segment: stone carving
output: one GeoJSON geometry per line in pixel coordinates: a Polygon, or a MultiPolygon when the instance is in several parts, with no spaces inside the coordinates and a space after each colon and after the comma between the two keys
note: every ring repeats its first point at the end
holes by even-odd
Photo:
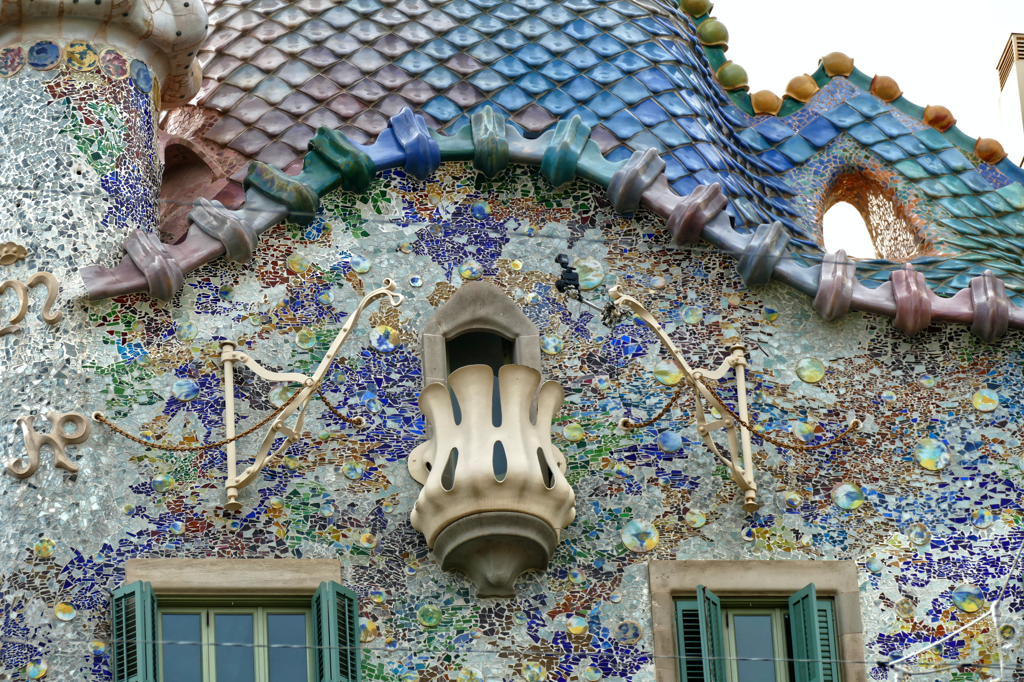
{"type": "Polygon", "coordinates": [[[971,329],[972,333],[985,343],[995,343],[1005,334],[1008,328],[1009,316],[1009,300],[1006,294],[1004,282],[996,278],[990,270],[985,270],[982,276],[973,278],[970,282],[970,291],[974,316],[971,329]]]}
{"type": "Polygon", "coordinates": [[[509,162],[509,145],[506,136],[504,115],[495,112],[490,107],[486,107],[471,116],[471,123],[474,167],[483,172],[486,177],[493,178],[505,169],[509,162]]]}
{"type": "Polygon", "coordinates": [[[440,166],[440,151],[438,143],[432,138],[422,116],[415,115],[409,108],[403,108],[401,112],[389,119],[388,126],[405,152],[406,159],[404,169],[415,179],[423,181],[428,179],[440,166]]]}
{"type": "Polygon", "coordinates": [[[813,303],[814,308],[825,321],[832,321],[844,315],[849,311],[852,299],[854,286],[856,265],[847,256],[846,251],[841,249],[836,252],[827,254],[822,261],[819,287],[813,303]]]}
{"type": "Polygon", "coordinates": [[[60,311],[51,311],[52,306],[59,292],[59,283],[55,276],[47,272],[37,272],[29,278],[27,284],[17,280],[7,280],[0,284],[0,296],[9,289],[14,289],[19,300],[19,310],[11,317],[6,326],[0,328],[0,337],[20,331],[22,327],[19,323],[24,319],[28,311],[28,289],[39,284],[46,285],[47,295],[41,315],[43,321],[50,325],[57,324],[62,318],[64,314],[60,311]]]}
{"type": "Polygon", "coordinates": [[[575,179],[577,171],[577,165],[584,148],[590,137],[591,128],[584,124],[580,115],[574,115],[570,120],[561,120],[557,123],[544,154],[541,164],[541,174],[549,180],[553,186],[558,187],[575,179]]]}
{"type": "Polygon", "coordinates": [[[728,199],[723,193],[719,182],[711,185],[701,185],[694,189],[689,196],[675,206],[668,219],[666,226],[669,232],[673,235],[674,243],[678,245],[695,243],[700,240],[701,233],[709,220],[727,205],[728,199]]]}
{"type": "Polygon", "coordinates": [[[0,265],[10,265],[26,257],[27,255],[27,250],[24,246],[11,242],[0,244],[0,265]]]}
{"type": "Polygon", "coordinates": [[[902,330],[909,336],[914,336],[930,325],[932,314],[930,296],[931,292],[922,273],[916,271],[911,263],[907,263],[902,270],[894,271],[891,275],[890,281],[897,308],[894,323],[896,327],[902,330]]]}
{"type": "Polygon", "coordinates": [[[24,479],[30,477],[38,470],[40,463],[40,449],[45,445],[50,446],[53,452],[55,467],[74,473],[79,472],[79,467],[68,459],[65,452],[65,446],[84,443],[91,435],[91,425],[85,417],[77,413],[68,413],[48,412],[46,417],[53,427],[49,433],[38,433],[34,428],[35,415],[19,417],[16,422],[22,428],[26,448],[28,452],[28,462],[20,466],[15,462],[6,466],[6,470],[17,479],[24,479]],[[75,425],[75,430],[69,433],[66,429],[66,425],[75,425]]]}
{"type": "Polygon", "coordinates": [[[471,365],[453,372],[445,383],[431,383],[421,391],[419,407],[433,428],[433,437],[409,454],[409,470],[413,478],[424,485],[411,513],[412,526],[424,534],[443,568],[465,571],[476,583],[478,596],[513,596],[513,581],[526,569],[545,569],[557,543],[558,533],[575,519],[575,495],[564,475],[566,465],[562,453],[551,442],[551,422],[563,403],[564,391],[555,381],[542,382],[540,372],[530,367],[512,364],[501,367],[496,380],[489,366],[471,365]],[[535,419],[529,418],[534,400],[537,406],[535,419]]]}

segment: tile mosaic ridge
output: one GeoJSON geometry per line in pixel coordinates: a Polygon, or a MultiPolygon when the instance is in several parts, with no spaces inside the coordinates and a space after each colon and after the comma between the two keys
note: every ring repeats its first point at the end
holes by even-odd
{"type": "Polygon", "coordinates": [[[525,138],[500,115],[485,107],[454,135],[447,137],[427,128],[422,118],[406,109],[391,118],[386,129],[371,146],[351,142],[341,133],[322,126],[310,142],[300,175],[292,176],[261,162],[251,162],[246,179],[246,202],[236,211],[227,210],[220,202],[204,200],[189,214],[190,228],[185,242],[168,246],[137,229],[126,243],[127,255],[117,267],[87,266],[79,271],[91,301],[141,291],[169,300],[182,285],[181,276],[228,253],[231,260],[248,260],[260,234],[287,218],[304,225],[315,220],[320,196],[338,188],[359,193],[367,191],[376,173],[398,167],[427,178],[445,161],[469,161],[493,178],[511,163],[539,166],[542,174],[555,185],[574,180],[577,176],[609,190],[609,199],[617,212],[629,213],[641,204],[665,220],[676,244],[693,243],[701,239],[739,259],[738,270],[745,284],[754,286],[774,278],[814,298],[814,308],[829,322],[854,310],[892,317],[896,326],[912,337],[936,321],[970,324],[973,333],[985,342],[996,342],[1009,328],[1024,329],[1024,311],[1009,300],[1003,283],[987,270],[950,299],[937,296],[929,287],[924,275],[908,262],[877,289],[865,287],[856,276],[856,264],[843,250],[825,256],[821,264],[808,267],[792,256],[787,248],[790,236],[778,221],[760,225],[752,235],[733,230],[720,185],[700,185],[687,198],[670,189],[662,160],[650,150],[636,151],[627,161],[607,161],[580,117],[574,116],[534,139],[525,138]]]}
{"type": "Polygon", "coordinates": [[[972,138],[958,128],[951,112],[942,105],[920,106],[907,99],[893,78],[881,75],[869,76],[854,65],[854,59],[840,52],[833,52],[820,58],[815,72],[793,78],[781,98],[771,91],[763,90],[750,94],[745,71],[738,65],[726,59],[728,32],[723,23],[709,15],[714,6],[707,0],[682,0],[678,9],[657,0],[662,8],[687,25],[703,49],[694,53],[703,56],[707,63],[706,70],[742,111],[749,116],[766,115],[783,118],[802,110],[813,96],[835,78],[844,78],[857,87],[872,94],[901,112],[937,130],[962,151],[972,153],[1013,179],[1024,183],[1024,170],[1007,160],[1005,151],[1000,143],[992,138],[972,138]],[[719,75],[727,64],[733,79],[726,81],[719,75]],[[742,71],[742,77],[736,78],[737,70],[742,71]]]}

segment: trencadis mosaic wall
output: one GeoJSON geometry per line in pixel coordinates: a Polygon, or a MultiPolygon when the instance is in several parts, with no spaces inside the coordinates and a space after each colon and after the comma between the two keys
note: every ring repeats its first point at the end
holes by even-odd
{"type": "MultiPolygon", "coordinates": [[[[628,218],[612,213],[602,189],[579,180],[556,191],[534,170],[514,166],[489,182],[466,164],[447,163],[425,184],[395,170],[380,175],[365,196],[333,192],[311,226],[282,225],[265,234],[252,261],[243,267],[219,261],[195,271],[170,305],[139,295],[64,305],[65,320],[50,328],[30,315],[23,331],[0,339],[26,393],[2,403],[5,459],[24,452],[13,420],[30,409],[105,413],[125,429],[161,444],[199,444],[224,437],[219,340],[234,339],[269,369],[309,372],[362,296],[390,276],[407,302],[369,310],[324,387],[329,400],[370,425],[354,431],[323,410],[309,425],[309,435],[241,495],[242,513],[223,512],[223,452],[167,453],[136,446],[96,424],[89,442],[68,450],[81,469],[76,475],[53,469],[47,456],[33,478],[0,480],[2,620],[0,662],[9,680],[25,679],[46,664],[47,680],[106,678],[109,590],[123,582],[123,564],[130,557],[336,557],[363,603],[365,678],[387,680],[576,679],[652,680],[653,670],[645,562],[649,559],[854,559],[860,562],[868,659],[883,659],[944,635],[999,591],[1021,540],[1019,440],[1020,335],[1012,332],[996,346],[983,346],[962,326],[935,327],[910,340],[887,319],[852,313],[832,325],[821,321],[808,298],[778,284],[744,289],[730,257],[701,244],[674,250],[660,220],[645,211],[628,218]],[[578,509],[547,572],[521,579],[515,599],[479,601],[464,577],[440,572],[407,516],[420,487],[408,475],[405,457],[425,436],[416,402],[422,382],[417,337],[421,328],[462,283],[483,278],[504,289],[542,330],[546,377],[561,382],[568,394],[556,430],[578,509]],[[747,518],[740,509],[738,491],[699,442],[686,401],[654,427],[627,434],[614,426],[621,417],[644,418],[662,408],[679,376],[648,329],[628,321],[610,330],[553,289],[561,251],[577,262],[587,298],[597,299],[615,282],[656,313],[695,366],[717,366],[732,342],[748,344],[755,420],[766,428],[811,442],[836,433],[853,413],[865,419],[865,431],[831,449],[796,454],[763,447],[757,458],[761,511],[747,518]]],[[[236,369],[242,430],[288,398],[290,391],[236,369]]],[[[943,657],[992,661],[1003,639],[985,624],[941,651],[943,657]]],[[[46,233],[35,232],[29,258],[5,268],[5,277],[24,279],[45,264],[46,233]]],[[[1010,577],[1007,611],[1020,611],[1020,581],[1010,577]]],[[[65,220],[66,238],[93,239],[87,229],[65,220]]],[[[238,447],[243,458],[256,444],[251,437],[238,447]]]]}

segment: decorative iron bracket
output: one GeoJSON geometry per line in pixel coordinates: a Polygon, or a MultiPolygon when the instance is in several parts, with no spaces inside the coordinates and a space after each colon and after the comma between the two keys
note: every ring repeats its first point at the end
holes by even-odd
{"type": "MultiPolygon", "coordinates": [[[[694,393],[697,405],[696,414],[698,433],[717,460],[729,470],[732,479],[744,493],[743,510],[752,513],[760,508],[756,499],[757,487],[754,477],[755,471],[751,453],[751,434],[731,416],[730,411],[699,379],[720,380],[732,369],[735,373],[737,388],[737,410],[739,418],[749,424],[745,376],[746,362],[745,346],[737,344],[730,347],[731,353],[717,370],[691,369],[668,335],[649,311],[635,299],[622,293],[616,285],[608,291],[617,308],[627,308],[649,326],[683,371],[683,379],[694,393]],[[713,433],[725,429],[730,455],[727,459],[712,438],[713,433]],[[707,421],[705,404],[718,410],[722,416],[712,421],[707,421]]],[[[618,424],[625,429],[628,420],[624,418],[618,424]]]]}
{"type": "Polygon", "coordinates": [[[281,455],[293,443],[301,439],[305,416],[310,400],[320,385],[341,347],[346,341],[364,309],[371,303],[386,296],[392,306],[399,307],[404,299],[403,295],[394,293],[396,285],[391,279],[384,279],[384,286],[373,291],[366,295],[335,338],[321,362],[311,377],[297,373],[281,373],[267,370],[247,354],[237,351],[234,342],[226,341],[221,344],[225,379],[225,406],[224,417],[227,439],[235,438],[234,384],[233,367],[235,363],[242,363],[263,379],[274,382],[295,382],[303,385],[290,399],[272,422],[253,461],[239,476],[235,442],[226,444],[227,462],[227,479],[225,484],[227,496],[226,510],[236,511],[242,508],[237,499],[238,491],[250,484],[273,459],[281,455]],[[276,438],[284,436],[285,441],[271,453],[271,449],[276,438]],[[290,426],[285,422],[298,411],[294,425],[290,426]]]}

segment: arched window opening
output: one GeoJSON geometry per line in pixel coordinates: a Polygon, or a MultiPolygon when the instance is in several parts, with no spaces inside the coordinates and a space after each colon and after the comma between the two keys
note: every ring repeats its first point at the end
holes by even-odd
{"type": "Polygon", "coordinates": [[[496,376],[501,366],[513,364],[513,342],[491,332],[471,331],[446,341],[446,348],[449,374],[462,367],[473,365],[488,365],[496,376]]]}
{"type": "Polygon", "coordinates": [[[920,252],[921,240],[910,216],[892,192],[875,180],[861,173],[843,173],[836,179],[825,198],[823,207],[822,236],[826,250],[833,252],[841,248],[852,258],[882,258],[895,261],[905,261],[914,258],[920,252]]]}
{"type": "Polygon", "coordinates": [[[177,244],[184,240],[188,232],[188,214],[192,209],[194,200],[205,195],[215,180],[215,172],[196,152],[184,145],[171,143],[164,150],[165,163],[161,187],[161,240],[166,243],[177,244]]]}

